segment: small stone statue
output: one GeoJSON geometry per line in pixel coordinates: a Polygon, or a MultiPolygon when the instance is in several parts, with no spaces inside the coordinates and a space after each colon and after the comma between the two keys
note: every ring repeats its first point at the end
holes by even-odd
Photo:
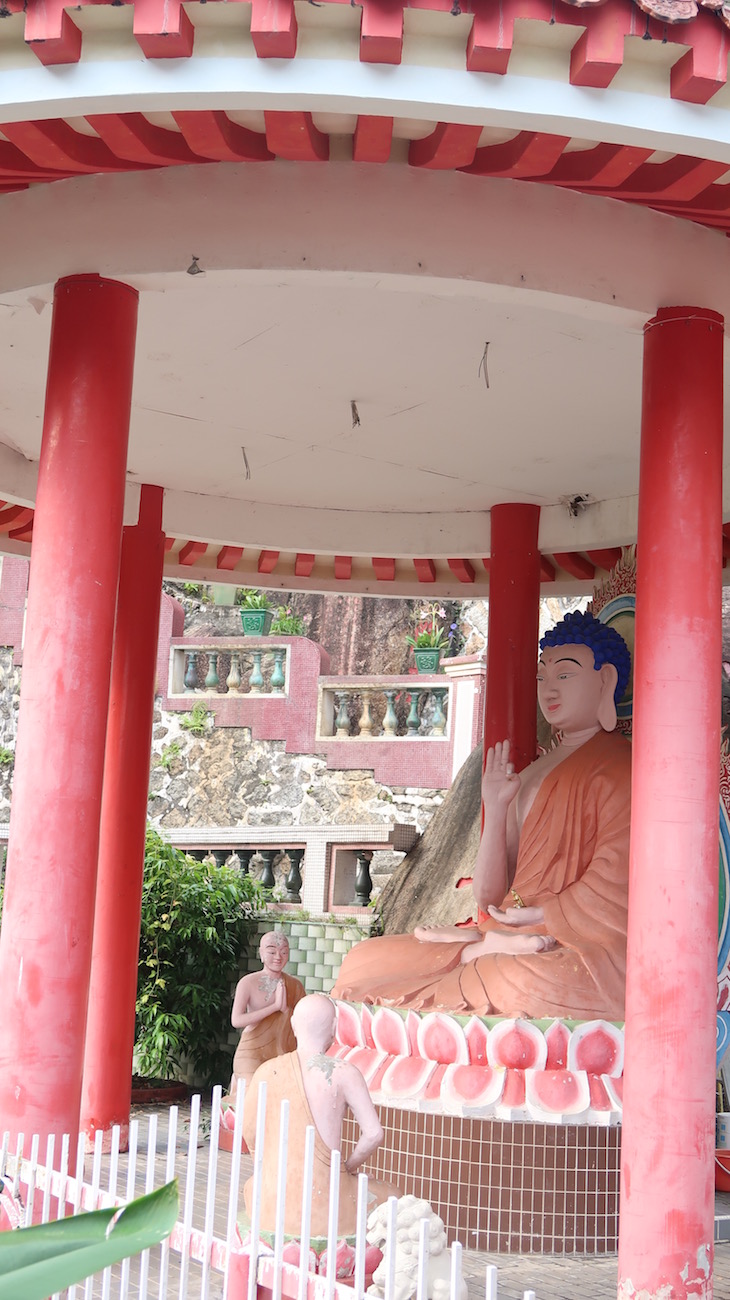
{"type": "Polygon", "coordinates": [[[274,1057],[293,1050],[296,1044],[291,1025],[291,1017],[294,1007],[305,995],[305,989],[299,980],[285,973],[284,969],[289,959],[289,944],[285,935],[277,930],[265,934],[260,941],[259,954],[263,967],[262,971],[249,973],[239,981],[235,993],[231,1017],[232,1026],[243,1031],[234,1059],[230,1091],[234,1099],[238,1078],[248,1084],[259,1066],[274,1057]]]}
{"type": "MultiPolygon", "coordinates": [[[[283,1230],[292,1236],[300,1232],[305,1134],[308,1126],[316,1128],[312,1185],[311,1236],[315,1238],[327,1235],[331,1150],[340,1150],[342,1121],[349,1108],[361,1132],[352,1153],[342,1163],[340,1175],[338,1237],[353,1233],[356,1225],[357,1181],[355,1173],[383,1141],[383,1130],[363,1076],[354,1064],[326,1055],[335,1038],[336,1005],[324,994],[310,994],[297,1004],[291,1020],[296,1038],[296,1050],[265,1063],[256,1073],[245,1097],[243,1131],[250,1151],[255,1149],[258,1090],[263,1081],[268,1086],[264,1143],[261,1227],[266,1231],[274,1230],[277,1193],[277,1162],[281,1101],[286,1098],[290,1101],[286,1208],[283,1230]]],[[[393,1187],[370,1178],[368,1186],[371,1209],[399,1192],[393,1187]]],[[[246,1207],[250,1213],[253,1182],[251,1178],[243,1190],[246,1207]]]]}

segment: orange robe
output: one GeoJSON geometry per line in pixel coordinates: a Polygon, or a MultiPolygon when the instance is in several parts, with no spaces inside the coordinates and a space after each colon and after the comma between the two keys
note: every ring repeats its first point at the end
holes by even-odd
{"type": "Polygon", "coordinates": [[[233,1062],[233,1074],[229,1091],[234,1097],[239,1077],[249,1083],[258,1067],[266,1061],[295,1049],[296,1041],[291,1024],[291,1012],[299,1000],[305,996],[305,990],[299,979],[282,972],[286,990],[286,1009],[282,1012],[274,1012],[254,1025],[246,1027],[242,1032],[233,1062]]]}
{"type": "MultiPolygon", "coordinates": [[[[545,924],[526,928],[526,933],[553,934],[560,946],[549,952],[521,955],[491,954],[460,965],[464,944],[420,942],[413,936],[387,936],[359,943],[346,956],[332,994],[337,998],[378,1004],[469,1013],[621,1020],[624,1016],[630,815],[630,745],[621,735],[601,732],[556,766],[544,777],[523,825],[513,886],[525,904],[544,908],[545,924]]],[[[489,920],[479,928],[516,932],[489,920]]],[[[502,906],[515,905],[509,894],[502,906]]]]}

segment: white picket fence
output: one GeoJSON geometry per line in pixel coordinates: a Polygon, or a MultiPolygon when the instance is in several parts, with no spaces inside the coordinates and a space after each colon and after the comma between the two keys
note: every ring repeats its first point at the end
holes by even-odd
{"type": "MultiPolygon", "coordinates": [[[[309,1127],[306,1134],[304,1188],[298,1265],[284,1260],[284,1222],[287,1176],[289,1102],[282,1102],[278,1159],[276,1222],[273,1249],[260,1239],[260,1213],[266,1085],[259,1088],[250,1231],[243,1242],[238,1225],[244,1092],[239,1084],[232,1155],[219,1161],[220,1086],[213,1091],[206,1170],[198,1150],[207,1135],[201,1125],[199,1095],[191,1099],[187,1146],[180,1157],[182,1168],[177,1170],[179,1107],[169,1108],[164,1160],[158,1151],[158,1114],[150,1113],[145,1150],[140,1142],[139,1121],[131,1120],[128,1155],[120,1156],[120,1130],[113,1129],[110,1155],[102,1156],[102,1132],[97,1132],[93,1153],[86,1153],[83,1134],[77,1143],[75,1176],[69,1174],[70,1140],[65,1136],[58,1152],[53,1136],[48,1138],[43,1163],[37,1134],[28,1144],[21,1134],[13,1151],[5,1132],[0,1150],[0,1191],[6,1215],[18,1227],[50,1220],[52,1205],[58,1218],[92,1209],[119,1206],[166,1183],[178,1173],[181,1185],[182,1213],[169,1238],[153,1250],[127,1260],[64,1291],[62,1300],[191,1300],[255,1300],[261,1287],[276,1300],[362,1300],[365,1290],[367,1175],[359,1174],[354,1275],[345,1283],[336,1278],[340,1154],[332,1151],[325,1276],[308,1272],[315,1129],[309,1127]],[[204,1205],[195,1189],[204,1183],[204,1205]],[[225,1230],[220,1229],[224,1205],[225,1230]],[[220,1224],[215,1232],[216,1207],[220,1224]]],[[[385,1300],[397,1300],[395,1254],[397,1200],[388,1204],[385,1300]]],[[[425,1220],[420,1231],[416,1300],[427,1300],[428,1234],[425,1220]]],[[[462,1246],[455,1242],[451,1248],[450,1298],[457,1300],[462,1291],[462,1246]]],[[[489,1265],[478,1297],[498,1300],[497,1267],[489,1265]]],[[[524,1300],[535,1300],[535,1291],[524,1291],[524,1300]]],[[[469,1295],[477,1298],[472,1278],[469,1295]]]]}

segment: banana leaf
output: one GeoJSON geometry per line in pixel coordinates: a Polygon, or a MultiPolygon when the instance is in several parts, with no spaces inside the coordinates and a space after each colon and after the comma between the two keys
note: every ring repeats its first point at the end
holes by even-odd
{"type": "Polygon", "coordinates": [[[165,1239],[170,1233],[176,1221],[178,1210],[178,1190],[176,1179],[152,1193],[130,1202],[126,1207],[89,1212],[41,1225],[0,1233],[0,1300],[42,1300],[129,1256],[137,1254],[165,1239]]]}

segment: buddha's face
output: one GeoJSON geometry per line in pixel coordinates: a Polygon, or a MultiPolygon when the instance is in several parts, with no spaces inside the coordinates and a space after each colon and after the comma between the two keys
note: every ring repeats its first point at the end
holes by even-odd
{"type": "Polygon", "coordinates": [[[569,644],[564,646],[548,647],[542,653],[537,671],[538,700],[544,716],[551,726],[565,733],[578,732],[599,726],[599,708],[605,687],[603,670],[595,671],[593,651],[588,646],[569,644]]]}
{"type": "Polygon", "coordinates": [[[276,934],[263,935],[260,945],[259,954],[265,970],[280,974],[289,960],[289,945],[285,938],[276,934]]]}

